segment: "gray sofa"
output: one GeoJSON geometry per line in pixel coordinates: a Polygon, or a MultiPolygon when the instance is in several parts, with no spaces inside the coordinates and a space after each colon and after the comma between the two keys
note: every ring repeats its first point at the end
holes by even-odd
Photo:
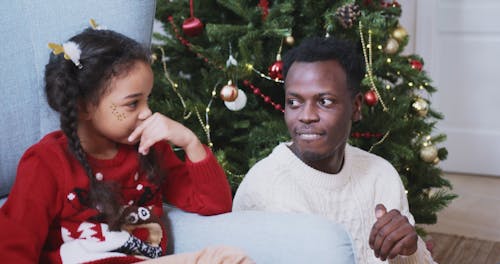
{"type": "MultiPolygon", "coordinates": [[[[145,44],[150,44],[155,8],[155,0],[86,0],[76,1],[54,0],[43,1],[29,0],[17,0],[3,4],[0,10],[0,34],[2,41],[0,52],[0,177],[0,207],[8,197],[8,193],[15,179],[17,163],[24,151],[48,132],[58,129],[58,118],[49,108],[45,101],[43,89],[43,72],[50,53],[47,47],[48,42],[60,43],[88,26],[88,22],[91,17],[105,27],[125,34],[145,44]]],[[[242,248],[258,263],[354,263],[354,255],[350,237],[341,226],[316,216],[295,214],[255,212],[253,211],[230,213],[207,217],[186,213],[178,209],[165,205],[170,219],[173,239],[172,250],[176,253],[192,251],[211,245],[230,245],[242,248]]]]}

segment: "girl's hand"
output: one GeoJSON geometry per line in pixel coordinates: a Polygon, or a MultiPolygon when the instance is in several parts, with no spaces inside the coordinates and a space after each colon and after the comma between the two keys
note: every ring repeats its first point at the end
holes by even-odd
{"type": "Polygon", "coordinates": [[[131,134],[128,139],[131,142],[140,137],[139,149],[138,150],[141,154],[146,155],[149,151],[150,147],[161,140],[165,140],[176,146],[183,148],[191,161],[196,162],[205,158],[206,154],[205,149],[195,134],[189,129],[180,123],[169,118],[159,113],[155,113],[143,121],[131,134]]]}

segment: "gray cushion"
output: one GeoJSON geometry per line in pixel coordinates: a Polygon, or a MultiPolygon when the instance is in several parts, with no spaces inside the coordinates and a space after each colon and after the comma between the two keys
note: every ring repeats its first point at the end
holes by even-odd
{"type": "Polygon", "coordinates": [[[257,211],[239,211],[207,217],[203,217],[195,214],[187,213],[167,205],[165,208],[171,223],[174,248],[174,253],[180,253],[196,251],[208,246],[221,245],[228,245],[242,249],[258,264],[296,263],[335,264],[348,264],[355,263],[355,255],[352,245],[351,237],[344,227],[319,216],[294,213],[280,213],[257,211]]]}
{"type": "Polygon", "coordinates": [[[48,61],[50,51],[47,46],[48,42],[62,43],[70,37],[89,26],[89,19],[93,18],[102,26],[122,33],[149,45],[151,37],[155,8],[155,0],[132,1],[128,0],[81,0],[77,1],[55,0],[43,1],[17,0],[3,4],[0,10],[0,33],[2,44],[0,51],[0,126],[0,197],[7,195],[14,181],[18,161],[25,150],[48,132],[58,129],[59,125],[57,115],[50,110],[45,101],[43,86],[43,74],[45,65],[48,61]]]}

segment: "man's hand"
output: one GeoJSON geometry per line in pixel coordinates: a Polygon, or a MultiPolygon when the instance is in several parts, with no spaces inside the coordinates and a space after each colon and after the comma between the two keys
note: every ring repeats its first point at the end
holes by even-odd
{"type": "Polygon", "coordinates": [[[378,204],[375,209],[377,220],[373,226],[370,234],[369,243],[370,247],[374,250],[374,255],[384,261],[388,258],[391,259],[399,255],[404,255],[409,256],[416,252],[417,248],[417,243],[418,237],[414,227],[409,222],[406,216],[401,215],[399,211],[394,209],[388,212],[383,204],[378,204]]]}

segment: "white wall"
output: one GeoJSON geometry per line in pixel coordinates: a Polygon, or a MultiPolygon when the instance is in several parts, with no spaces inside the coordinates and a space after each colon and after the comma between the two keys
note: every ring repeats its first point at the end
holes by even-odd
{"type": "Polygon", "coordinates": [[[416,9],[417,5],[415,0],[399,0],[398,3],[400,3],[402,7],[402,14],[400,18],[400,23],[407,31],[409,35],[409,42],[402,54],[410,54],[415,53],[415,47],[416,25],[416,9]]]}
{"type": "Polygon", "coordinates": [[[500,60],[500,1],[490,0],[400,0],[403,10],[400,22],[409,32],[410,42],[404,53],[416,53],[423,57],[425,63],[424,69],[433,80],[433,84],[438,90],[430,99],[432,108],[444,114],[445,119],[438,122],[436,132],[444,132],[449,137],[443,144],[449,151],[448,159],[439,164],[445,171],[466,174],[474,174],[500,176],[500,117],[500,87],[498,79],[499,73],[497,65],[500,60]]]}

